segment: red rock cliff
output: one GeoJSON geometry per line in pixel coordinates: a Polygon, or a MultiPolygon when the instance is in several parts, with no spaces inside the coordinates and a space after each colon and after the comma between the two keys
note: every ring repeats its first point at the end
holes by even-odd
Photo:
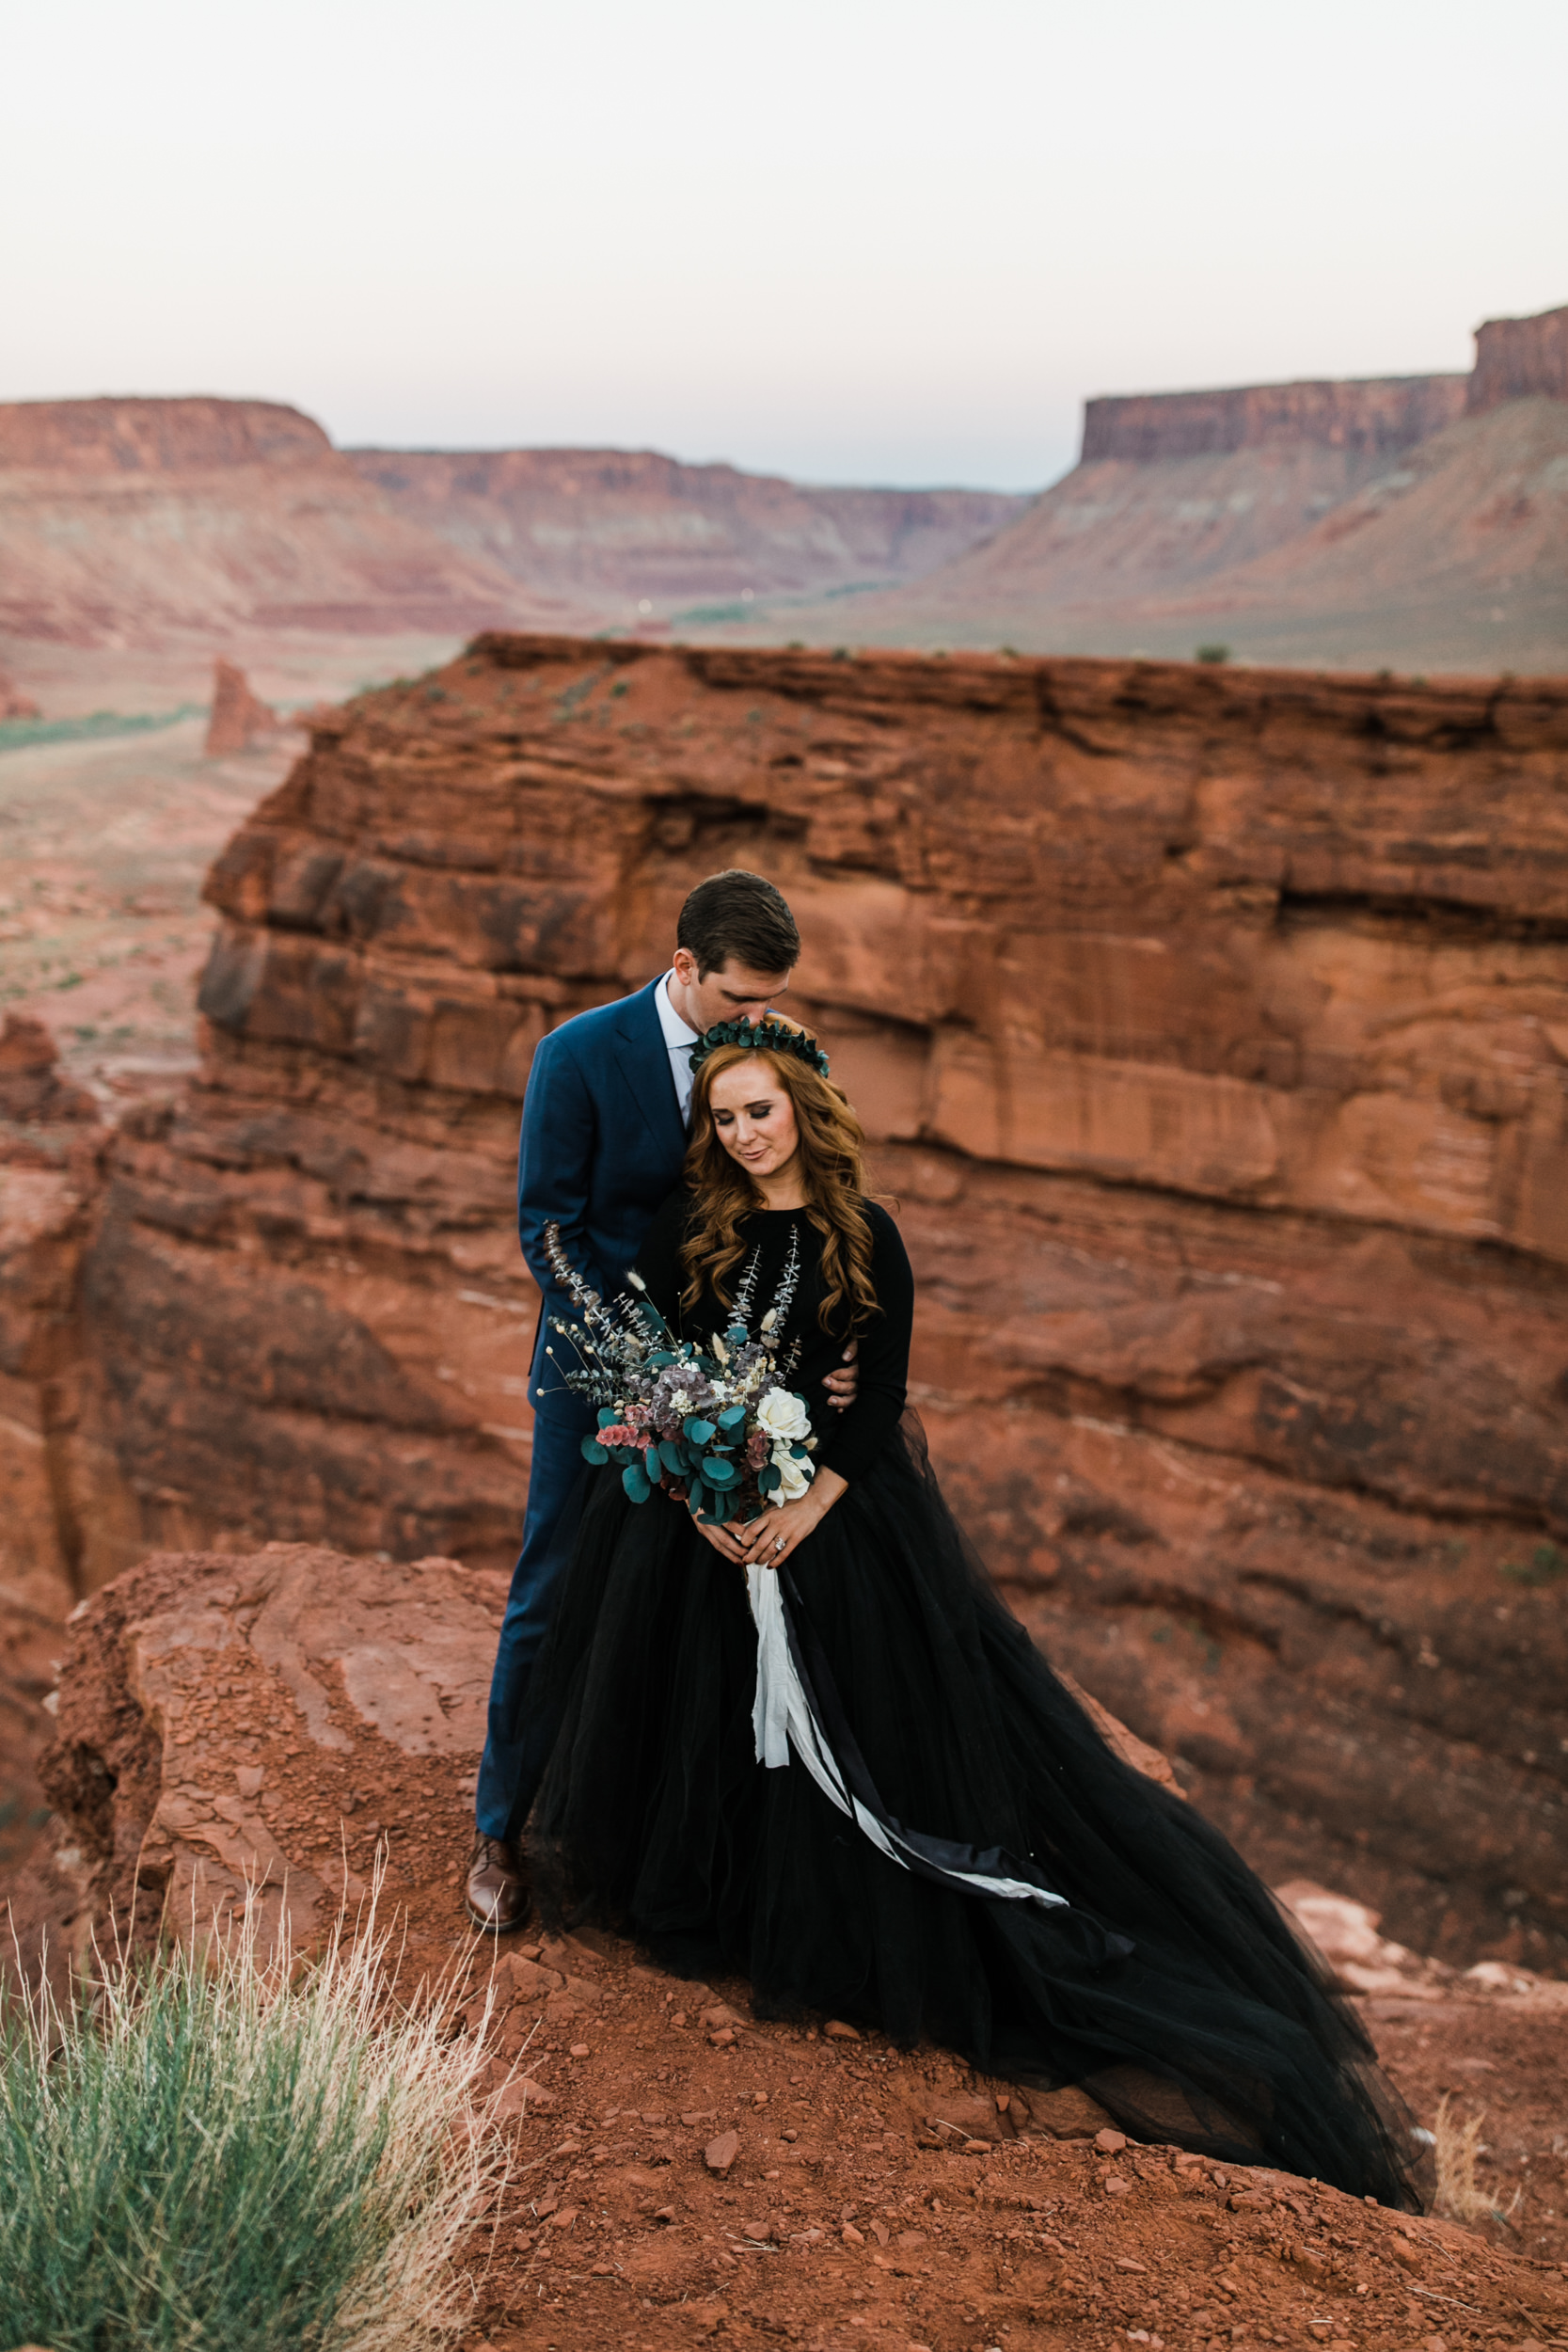
{"type": "Polygon", "coordinates": [[[212,397],[177,398],[128,397],[0,405],[0,468],[63,469],[80,473],[167,472],[219,467],[307,462],[331,454],[331,443],[321,426],[300,411],[282,404],[212,397]]]}
{"type": "MultiPolygon", "coordinates": [[[[1190,1786],[1270,1872],[1352,1885],[1408,1942],[1453,1955],[1564,1956],[1568,1465],[1568,684],[1397,684],[1114,661],[867,659],[490,637],[433,678],[367,695],[337,716],[216,865],[209,890],[225,921],[204,981],[204,1070],[178,1102],[124,1131],[82,1284],[83,1459],[114,1461],[142,1543],[242,1547],[271,1538],[504,1567],[517,1540],[529,1457],[524,1377],[534,1304],[512,1231],[516,1120],[532,1046],[547,1026],[658,970],[684,890],[721,863],[764,866],[789,893],[807,946],[797,986],[872,1131],[921,1282],[915,1392],[956,1502],[1037,1632],[1086,1687],[1177,1759],[1190,1786]]],[[[128,1556],[103,1488],[78,1516],[84,1587],[128,1556]]]]}
{"type": "Polygon", "coordinates": [[[1477,329],[1476,365],[1467,388],[1467,413],[1482,413],[1513,399],[1536,396],[1568,401],[1568,310],[1567,306],[1532,317],[1489,321],[1477,329]]]}
{"type": "Polygon", "coordinates": [[[1097,398],[1086,402],[1081,463],[1112,457],[1139,463],[1234,453],[1245,449],[1307,446],[1358,452],[1391,453],[1414,446],[1465,413],[1467,378],[1455,374],[1385,379],[1308,381],[1213,390],[1097,398]]]}

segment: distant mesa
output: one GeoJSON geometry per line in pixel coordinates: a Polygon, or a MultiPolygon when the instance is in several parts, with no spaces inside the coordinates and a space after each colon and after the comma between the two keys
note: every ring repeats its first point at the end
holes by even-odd
{"type": "MultiPolygon", "coordinates": [[[[1206,639],[1227,644],[1238,660],[1341,668],[1557,673],[1568,667],[1568,307],[1532,318],[1487,322],[1479,331],[1473,373],[1296,383],[1091,399],[1079,464],[1007,527],[907,589],[856,602],[853,629],[863,644],[1014,645],[1023,649],[1183,658],[1206,639]]],[[[844,614],[824,609],[793,615],[796,633],[818,643],[844,632],[844,614]]]]}
{"type": "Polygon", "coordinates": [[[1384,379],[1304,381],[1251,388],[1091,399],[1086,402],[1081,463],[1116,458],[1140,464],[1276,447],[1342,450],[1384,454],[1410,448],[1465,414],[1468,377],[1456,374],[1384,379]]]}
{"type": "Polygon", "coordinates": [[[557,448],[464,452],[336,449],[314,421],[285,404],[205,397],[25,403],[0,408],[0,656],[24,644],[159,650],[372,637],[405,641],[384,668],[404,674],[488,628],[647,636],[1191,658],[1195,644],[1227,643],[1237,660],[1363,669],[1557,672],[1568,664],[1568,308],[1481,326],[1473,372],[1101,396],[1087,402],[1080,462],[1037,498],[975,490],[816,486],[642,451],[557,448]]]}
{"type": "Polygon", "coordinates": [[[202,396],[176,398],[119,397],[0,405],[0,468],[87,473],[167,473],[207,469],[308,462],[332,456],[332,445],[323,428],[298,409],[277,403],[202,396]]]}
{"type": "Polygon", "coordinates": [[[534,596],[501,570],[403,519],[306,415],[282,404],[207,398],[94,400],[0,405],[0,651],[21,643],[156,652],[306,636],[452,639],[497,625],[583,626],[589,615],[564,599],[534,596]]]}

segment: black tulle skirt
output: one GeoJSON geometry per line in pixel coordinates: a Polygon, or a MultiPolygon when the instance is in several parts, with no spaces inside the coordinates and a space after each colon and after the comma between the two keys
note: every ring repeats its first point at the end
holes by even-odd
{"type": "Polygon", "coordinates": [[[628,1931],[677,1969],[744,1973],[763,2014],[815,2010],[873,2026],[905,2045],[928,2035],[990,2072],[1039,2087],[1080,2084],[1132,2136],[1289,2170],[1396,2205],[1418,2205],[1418,2155],[1408,2117],[1376,2067],[1367,2036],[1259,1880],[1193,1808],[1117,1758],[995,1593],[944,1504],[913,1421],[792,1556],[795,1602],[888,1812],[923,1834],[1025,1858],[1066,1906],[980,1897],[916,1875],[877,1851],[798,1765],[770,1770],[756,1762],[752,1715],[758,1647],[743,1579],[663,1496],[633,1506],[612,1470],[595,1474],[572,1565],[528,1693],[542,1775],[529,1830],[537,1872],[559,1902],[628,1931]]]}

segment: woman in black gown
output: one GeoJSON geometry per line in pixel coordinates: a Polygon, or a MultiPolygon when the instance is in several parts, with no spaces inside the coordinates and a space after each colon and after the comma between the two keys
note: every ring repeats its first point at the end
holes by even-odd
{"type": "Polygon", "coordinates": [[[1361,2028],[1254,1873],[1192,1807],[1117,1757],[998,1597],[947,1510],[904,1398],[914,1287],[896,1225],[862,1188],[860,1126],[801,1033],[777,1021],[698,1046],[687,1180],[657,1214],[638,1263],[648,1295],[677,1334],[704,1341],[727,1326],[740,1262],[756,1254],[758,1300],[769,1298],[795,1239],[801,1268],[786,1327],[801,1350],[793,1378],[819,1437],[810,1487],[748,1526],[704,1527],[664,1493],[634,1505],[613,1468],[595,1474],[578,1545],[529,1695],[538,1741],[530,1841],[542,1878],[690,1975],[727,1967],[749,1977],[761,2012],[812,2009],[873,2025],[906,2045],[924,2034],[1025,2085],[1081,2084],[1132,2136],[1293,2171],[1396,2205],[1418,2205],[1415,2137],[1361,2028]],[[760,1653],[745,1570],[779,1571],[797,1655],[836,1759],[870,1808],[846,1815],[791,1751],[784,1770],[765,1766],[752,1723],[760,1653]],[[860,1354],[857,1402],[835,1416],[821,1386],[853,1331],[860,1354]],[[911,1840],[889,1852],[877,1820],[911,1840]]]}

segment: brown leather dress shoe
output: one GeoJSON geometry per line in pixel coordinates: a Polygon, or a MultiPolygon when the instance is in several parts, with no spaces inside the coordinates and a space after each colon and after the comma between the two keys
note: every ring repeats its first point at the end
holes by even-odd
{"type": "Polygon", "coordinates": [[[518,1849],[513,1842],[478,1835],[467,1875],[465,1903],[468,1917],[483,1931],[499,1935],[521,1927],[530,1915],[531,1900],[526,1867],[518,1849]]]}

